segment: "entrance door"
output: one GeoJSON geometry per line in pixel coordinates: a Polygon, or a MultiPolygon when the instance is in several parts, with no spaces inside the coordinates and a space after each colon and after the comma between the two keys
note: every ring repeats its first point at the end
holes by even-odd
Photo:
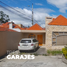
{"type": "Polygon", "coordinates": [[[37,39],[39,42],[39,46],[42,46],[43,40],[43,35],[37,35],[37,39]]]}

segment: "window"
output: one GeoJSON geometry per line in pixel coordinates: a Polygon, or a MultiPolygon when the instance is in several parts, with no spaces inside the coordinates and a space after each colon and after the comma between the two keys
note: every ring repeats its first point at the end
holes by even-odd
{"type": "Polygon", "coordinates": [[[21,40],[21,43],[31,43],[31,40],[21,40]]]}
{"type": "Polygon", "coordinates": [[[29,34],[29,36],[27,37],[31,38],[35,38],[35,34],[31,34],[33,33],[29,34]]]}
{"type": "Polygon", "coordinates": [[[35,38],[33,41],[34,42],[38,42],[35,38]]]}

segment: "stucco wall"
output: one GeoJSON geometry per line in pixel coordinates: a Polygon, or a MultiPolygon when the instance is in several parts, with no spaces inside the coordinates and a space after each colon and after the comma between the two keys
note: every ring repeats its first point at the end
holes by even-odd
{"type": "Polygon", "coordinates": [[[0,57],[6,54],[7,50],[6,43],[6,32],[0,31],[0,57]]]}
{"type": "Polygon", "coordinates": [[[52,46],[52,32],[67,32],[67,26],[60,26],[52,25],[48,25],[49,22],[53,20],[51,19],[52,20],[47,19],[46,22],[46,43],[45,47],[48,49],[62,49],[64,46],[65,45],[61,46],[52,46]]]}
{"type": "Polygon", "coordinates": [[[7,32],[7,39],[6,37],[7,43],[7,50],[14,50],[18,49],[18,46],[19,42],[22,38],[22,33],[20,32],[7,32]]]}

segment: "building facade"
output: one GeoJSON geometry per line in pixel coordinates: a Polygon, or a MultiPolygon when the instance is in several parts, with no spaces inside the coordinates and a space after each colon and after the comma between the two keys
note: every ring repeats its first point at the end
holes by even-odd
{"type": "Polygon", "coordinates": [[[54,19],[51,17],[46,17],[46,45],[45,45],[47,49],[62,49],[67,43],[67,19],[61,15],[59,15],[56,19],[52,20],[54,19]]]}
{"type": "Polygon", "coordinates": [[[67,18],[66,18],[61,15],[60,14],[57,18],[47,17],[45,19],[45,29],[41,27],[37,24],[35,24],[32,26],[28,28],[22,28],[19,26],[13,23],[8,22],[4,24],[1,25],[1,27],[3,27],[11,29],[20,33],[21,31],[22,35],[22,38],[36,38],[39,42],[39,46],[43,46],[47,49],[62,49],[67,43],[67,18]],[[20,31],[18,31],[19,28],[20,31]]]}

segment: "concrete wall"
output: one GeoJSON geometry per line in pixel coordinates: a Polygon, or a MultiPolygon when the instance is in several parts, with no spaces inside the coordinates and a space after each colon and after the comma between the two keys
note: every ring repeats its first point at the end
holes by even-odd
{"type": "Polygon", "coordinates": [[[48,19],[46,19],[46,43],[45,47],[48,49],[62,49],[64,46],[65,45],[61,46],[52,46],[52,32],[67,32],[67,26],[61,26],[53,25],[49,25],[47,24],[51,21],[48,19]]]}
{"type": "Polygon", "coordinates": [[[7,50],[6,43],[6,32],[0,31],[0,57],[6,54],[7,50]]]}
{"type": "Polygon", "coordinates": [[[14,50],[18,49],[18,46],[19,42],[22,38],[22,33],[20,32],[10,32],[4,31],[0,31],[0,57],[6,54],[7,50],[14,50]]]}
{"type": "Polygon", "coordinates": [[[19,42],[22,38],[22,33],[20,32],[7,32],[7,50],[14,50],[18,49],[18,46],[19,42]]]}
{"type": "MultiPolygon", "coordinates": [[[[37,40],[37,35],[43,35],[43,46],[45,46],[45,40],[46,36],[45,38],[45,33],[32,33],[35,34],[37,40]]],[[[28,38],[28,37],[30,33],[23,33],[23,38],[28,38]]]]}

